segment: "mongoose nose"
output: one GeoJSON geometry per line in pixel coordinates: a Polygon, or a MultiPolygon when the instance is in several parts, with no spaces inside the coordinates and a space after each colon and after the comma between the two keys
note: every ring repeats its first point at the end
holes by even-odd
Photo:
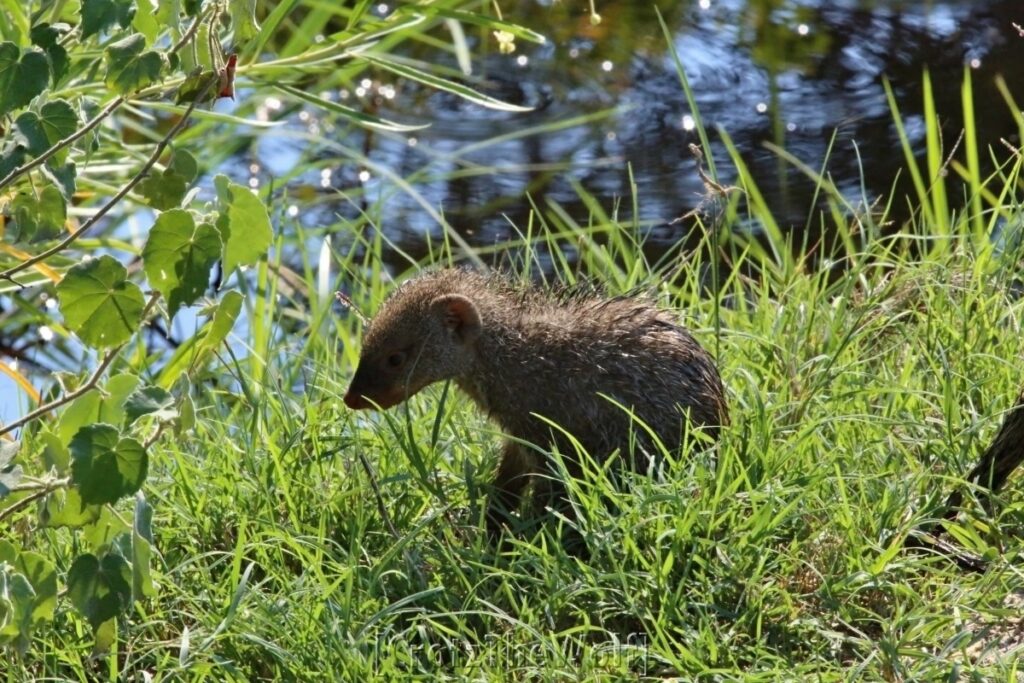
{"type": "Polygon", "coordinates": [[[345,404],[350,408],[356,410],[362,409],[370,407],[369,403],[362,395],[354,393],[350,390],[344,397],[345,404]]]}

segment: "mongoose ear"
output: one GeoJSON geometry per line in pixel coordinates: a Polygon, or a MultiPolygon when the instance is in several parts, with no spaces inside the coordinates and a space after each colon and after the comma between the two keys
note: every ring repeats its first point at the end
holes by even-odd
{"type": "Polygon", "coordinates": [[[443,324],[450,329],[465,343],[473,341],[479,333],[481,323],[478,310],[471,300],[460,294],[448,294],[437,297],[433,303],[433,307],[442,317],[443,324]]]}

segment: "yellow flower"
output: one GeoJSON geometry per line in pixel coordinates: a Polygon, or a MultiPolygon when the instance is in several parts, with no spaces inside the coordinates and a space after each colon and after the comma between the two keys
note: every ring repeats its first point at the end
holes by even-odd
{"type": "Polygon", "coordinates": [[[502,54],[510,54],[516,51],[515,37],[511,32],[500,30],[494,31],[494,35],[498,42],[499,50],[502,54]]]}

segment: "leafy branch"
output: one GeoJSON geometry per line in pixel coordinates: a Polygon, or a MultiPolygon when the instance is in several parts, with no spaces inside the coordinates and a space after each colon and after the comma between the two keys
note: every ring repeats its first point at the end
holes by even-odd
{"type": "Polygon", "coordinates": [[[0,511],[0,522],[1,522],[40,499],[59,489],[68,487],[71,482],[71,477],[59,477],[30,484],[26,484],[13,487],[10,492],[15,493],[27,491],[33,492],[0,511]]]}
{"type": "Polygon", "coordinates": [[[93,227],[133,189],[143,180],[162,155],[169,144],[187,124],[193,111],[199,102],[203,101],[217,81],[211,79],[206,82],[199,94],[188,106],[179,120],[158,143],[151,155],[136,174],[91,217],[77,229],[71,232],[63,239],[53,246],[0,273],[0,279],[5,279],[18,284],[13,278],[14,275],[62,251],[93,227]]]}
{"type": "MultiPolygon", "coordinates": [[[[107,351],[96,368],[87,380],[79,387],[39,407],[20,418],[0,428],[0,437],[84,395],[97,386],[100,379],[126,343],[122,343],[107,351]]],[[[160,297],[159,292],[153,292],[150,297],[143,312],[143,317],[147,316],[160,297]]]]}
{"type": "MultiPolygon", "coordinates": [[[[30,161],[16,167],[0,180],[0,189],[4,188],[23,174],[40,166],[53,157],[62,150],[82,138],[117,110],[123,104],[129,99],[126,95],[119,95],[77,131],[57,141],[50,147],[30,161]]],[[[201,13],[176,43],[169,49],[168,54],[175,54],[192,40],[205,16],[201,13]]]]}

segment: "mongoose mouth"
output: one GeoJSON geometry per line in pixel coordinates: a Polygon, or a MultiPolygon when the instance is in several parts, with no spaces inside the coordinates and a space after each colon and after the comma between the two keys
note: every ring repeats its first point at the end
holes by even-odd
{"type": "Polygon", "coordinates": [[[344,403],[350,408],[356,410],[364,409],[372,407],[370,403],[361,395],[355,394],[348,392],[344,397],[344,403]]]}
{"type": "Polygon", "coordinates": [[[345,395],[343,400],[348,407],[355,410],[370,409],[376,407],[382,409],[387,409],[403,401],[406,397],[402,391],[392,391],[380,396],[367,396],[360,393],[354,392],[350,389],[345,395]]]}

